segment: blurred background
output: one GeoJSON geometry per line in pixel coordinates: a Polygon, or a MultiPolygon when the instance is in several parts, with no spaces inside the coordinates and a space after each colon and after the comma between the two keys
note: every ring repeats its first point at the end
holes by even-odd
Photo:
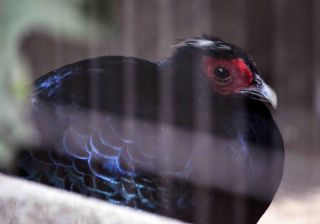
{"type": "Polygon", "coordinates": [[[122,55],[139,57],[154,61],[158,61],[172,53],[170,46],[180,39],[210,34],[237,45],[247,50],[256,61],[264,79],[276,90],[279,98],[279,105],[274,115],[284,138],[286,152],[284,178],[274,202],[259,223],[316,223],[320,216],[320,148],[320,136],[320,2],[315,0],[263,0],[259,1],[251,0],[122,0],[24,0],[18,1],[0,0],[0,25],[1,29],[0,42],[0,114],[0,161],[2,168],[9,164],[17,145],[27,143],[33,134],[28,121],[28,111],[24,108],[32,80],[56,68],[82,59],[104,55],[122,55]]]}

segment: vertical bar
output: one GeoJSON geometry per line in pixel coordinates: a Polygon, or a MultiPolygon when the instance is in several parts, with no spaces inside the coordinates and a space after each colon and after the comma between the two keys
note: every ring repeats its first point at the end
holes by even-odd
{"type": "Polygon", "coordinates": [[[134,55],[135,51],[135,49],[133,37],[135,33],[134,31],[135,27],[135,15],[134,17],[135,11],[135,6],[134,1],[126,0],[122,0],[121,8],[121,12],[122,20],[121,18],[122,36],[123,37],[122,42],[123,50],[126,55],[134,55]]]}
{"type": "Polygon", "coordinates": [[[251,12],[246,14],[247,29],[246,36],[246,43],[248,52],[253,55],[254,58],[257,63],[260,70],[264,79],[269,83],[272,78],[274,58],[273,56],[274,44],[274,37],[275,11],[273,5],[273,1],[263,1],[247,0],[247,12],[251,12]]]}
{"type": "MultiPolygon", "coordinates": [[[[90,91],[89,95],[90,97],[90,101],[89,101],[92,108],[97,108],[99,103],[99,92],[98,87],[99,89],[99,84],[96,76],[91,76],[93,77],[89,77],[90,85],[90,91]]],[[[95,55],[96,50],[95,47],[95,43],[89,40],[87,42],[88,52],[90,57],[94,57],[92,56],[95,55]]],[[[88,19],[93,20],[96,15],[96,4],[89,4],[89,8],[88,19]]],[[[96,28],[95,23],[92,23],[88,28],[89,34],[93,36],[95,35],[94,32],[96,32],[96,28]]],[[[91,122],[97,122],[96,119],[95,115],[94,113],[90,113],[91,122]]]]}
{"type": "MultiPolygon", "coordinates": [[[[88,25],[88,33],[90,33],[90,37],[88,41],[87,39],[88,48],[88,52],[90,57],[94,57],[97,53],[98,49],[96,48],[98,47],[96,43],[93,41],[92,41],[97,35],[97,26],[96,22],[91,22],[89,27],[88,25]]],[[[92,21],[96,21],[97,13],[97,4],[92,4],[92,3],[88,5],[89,8],[88,19],[92,21]]]]}
{"type": "Polygon", "coordinates": [[[274,77],[275,85],[279,98],[280,109],[286,106],[293,108],[293,111],[310,108],[312,103],[312,94],[313,78],[312,76],[313,72],[312,63],[313,41],[309,39],[312,35],[312,0],[301,1],[297,0],[283,0],[281,1],[274,1],[276,11],[275,30],[275,44],[273,57],[274,63],[274,77]]]}
{"type": "MultiPolygon", "coordinates": [[[[173,0],[158,0],[158,25],[159,29],[157,31],[159,37],[157,45],[157,55],[164,56],[166,51],[168,53],[167,56],[169,56],[169,50],[171,50],[168,46],[172,43],[173,33],[173,13],[172,8],[173,0]]],[[[173,105],[172,98],[173,100],[172,85],[172,74],[160,74],[161,92],[160,108],[161,108],[160,114],[160,118],[161,122],[171,122],[173,118],[173,105]]]]}
{"type": "MultiPolygon", "coordinates": [[[[209,85],[207,86],[203,86],[202,80],[194,76],[200,75],[195,73],[193,78],[194,82],[193,85],[194,129],[192,141],[192,149],[195,153],[199,148],[209,148],[205,145],[210,144],[205,137],[208,132],[209,134],[211,127],[211,120],[213,115],[211,108],[211,99],[207,96],[211,96],[208,93],[212,91],[209,85]]],[[[192,14],[191,18],[193,18],[191,22],[193,29],[192,31],[197,35],[194,36],[199,36],[203,34],[211,34],[211,20],[209,19],[211,16],[211,7],[212,1],[206,0],[200,1],[192,1],[191,5],[192,9],[192,14]]],[[[196,205],[194,213],[195,221],[201,223],[210,221],[210,206],[209,202],[210,192],[206,190],[204,186],[195,185],[197,190],[194,192],[195,196],[195,205],[196,205]],[[202,200],[207,199],[209,200],[202,200]]],[[[211,158],[206,158],[205,156],[201,159],[201,163],[206,164],[206,166],[211,166],[210,162],[211,158]]],[[[201,173],[193,174],[191,175],[202,175],[201,173]]],[[[200,164],[194,164],[196,167],[200,166],[200,164]]]]}
{"type": "MultiPolygon", "coordinates": [[[[134,80],[134,73],[132,64],[126,63],[126,65],[123,69],[122,74],[124,82],[123,83],[124,87],[123,88],[123,103],[125,110],[123,115],[123,119],[120,119],[121,125],[123,129],[124,136],[129,135],[130,137],[130,133],[133,133],[135,129],[134,118],[134,103],[135,99],[134,80]]],[[[133,56],[136,50],[133,37],[135,34],[135,10],[136,10],[135,6],[134,1],[128,0],[122,0],[120,5],[121,7],[122,43],[123,48],[122,52],[124,52],[125,56],[133,56]]]]}
{"type": "MultiPolygon", "coordinates": [[[[247,40],[248,36],[248,22],[247,15],[251,13],[250,9],[249,4],[247,0],[223,1],[215,0],[212,4],[212,27],[214,34],[226,41],[233,43],[242,48],[246,50],[248,42],[247,40]]],[[[246,207],[245,201],[241,200],[234,200],[230,208],[230,221],[237,223],[245,223],[246,207]]],[[[244,175],[237,176],[238,180],[236,186],[232,186],[232,188],[238,188],[241,193],[242,191],[241,189],[245,188],[245,181],[243,181],[244,175]]],[[[245,105],[240,105],[243,107],[238,109],[246,110],[245,105]]],[[[219,113],[218,109],[214,110],[219,113]]],[[[211,116],[215,116],[214,114],[211,116]]]]}
{"type": "MultiPolygon", "coordinates": [[[[172,50],[169,45],[173,43],[174,36],[173,33],[175,28],[173,23],[174,19],[173,4],[174,0],[158,0],[157,2],[158,14],[158,21],[157,19],[158,24],[157,35],[158,35],[157,50],[157,56],[159,59],[163,58],[168,57],[172,50]]],[[[163,87],[166,88],[165,84],[163,87]]],[[[170,100],[171,98],[167,99],[170,100]]]]}
{"type": "MultiPolygon", "coordinates": [[[[160,106],[161,110],[159,113],[160,126],[158,130],[159,130],[159,140],[161,149],[167,149],[172,147],[174,140],[174,133],[170,125],[173,120],[173,106],[172,75],[174,74],[168,73],[163,74],[159,73],[160,91],[160,106]]],[[[158,37],[157,48],[157,55],[161,57],[170,51],[169,45],[172,41],[173,29],[173,13],[172,8],[173,0],[157,0],[158,16],[158,28],[157,33],[158,37]]],[[[165,172],[172,167],[171,161],[162,155],[159,159],[157,166],[165,172]]],[[[171,211],[171,202],[166,200],[166,198],[170,198],[173,196],[165,194],[171,194],[171,192],[163,192],[161,196],[161,201],[164,206],[164,210],[171,211]]],[[[167,156],[170,158],[170,155],[167,156]]],[[[165,182],[165,178],[163,181],[165,182]]]]}
{"type": "Polygon", "coordinates": [[[320,2],[317,0],[313,0],[313,13],[314,17],[313,24],[313,34],[314,32],[313,41],[314,47],[313,54],[314,72],[313,74],[315,86],[314,91],[314,109],[317,117],[317,121],[320,121],[320,2]]]}
{"type": "MultiPolygon", "coordinates": [[[[135,6],[134,1],[128,0],[122,0],[122,11],[121,16],[122,14],[123,39],[122,44],[123,48],[123,52],[127,55],[133,56],[135,52],[135,46],[133,38],[135,34],[134,30],[135,28],[135,6]]],[[[125,83],[124,92],[125,90],[124,97],[124,102],[125,108],[128,108],[126,116],[127,118],[131,118],[133,116],[134,98],[135,93],[134,90],[134,80],[132,68],[129,64],[124,70],[124,77],[125,83]]]]}
{"type": "MultiPolygon", "coordinates": [[[[275,11],[273,1],[263,1],[247,0],[247,8],[246,21],[246,45],[247,45],[246,49],[248,53],[252,55],[254,59],[257,64],[260,74],[266,82],[271,84],[273,84],[269,82],[273,79],[274,51],[274,37],[275,11]]],[[[250,216],[250,211],[256,208],[252,208],[247,207],[247,216],[250,216]]],[[[263,201],[263,198],[259,198],[257,199],[263,201]]],[[[245,219],[241,221],[245,224],[245,219]]]]}

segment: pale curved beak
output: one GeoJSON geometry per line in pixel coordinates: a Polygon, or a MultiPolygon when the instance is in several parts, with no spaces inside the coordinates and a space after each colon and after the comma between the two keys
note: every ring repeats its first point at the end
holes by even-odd
{"type": "Polygon", "coordinates": [[[251,98],[264,102],[271,105],[275,110],[277,106],[277,96],[275,92],[271,87],[267,85],[261,77],[257,75],[256,74],[253,83],[255,83],[251,86],[247,88],[240,90],[239,92],[244,94],[251,98]]]}

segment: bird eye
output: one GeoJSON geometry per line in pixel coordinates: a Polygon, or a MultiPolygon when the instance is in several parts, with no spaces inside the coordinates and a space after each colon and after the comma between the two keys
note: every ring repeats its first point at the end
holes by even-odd
{"type": "Polygon", "coordinates": [[[228,78],[229,76],[230,78],[230,74],[229,72],[225,67],[221,66],[217,66],[214,70],[214,72],[213,70],[215,76],[219,79],[223,80],[228,78]]]}

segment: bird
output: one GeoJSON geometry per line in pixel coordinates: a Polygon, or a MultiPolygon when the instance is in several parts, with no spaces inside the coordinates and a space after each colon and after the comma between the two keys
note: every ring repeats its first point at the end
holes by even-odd
{"type": "Polygon", "coordinates": [[[284,145],[280,131],[271,114],[277,105],[277,97],[274,91],[262,78],[252,57],[242,49],[217,37],[203,36],[178,41],[173,47],[172,55],[157,62],[126,56],[103,56],[84,60],[63,66],[40,77],[34,83],[34,88],[30,97],[34,122],[40,137],[31,149],[20,153],[18,161],[19,175],[27,179],[88,196],[98,198],[108,202],[162,215],[188,222],[201,223],[257,223],[271,203],[282,179],[284,160],[284,145]]]}

